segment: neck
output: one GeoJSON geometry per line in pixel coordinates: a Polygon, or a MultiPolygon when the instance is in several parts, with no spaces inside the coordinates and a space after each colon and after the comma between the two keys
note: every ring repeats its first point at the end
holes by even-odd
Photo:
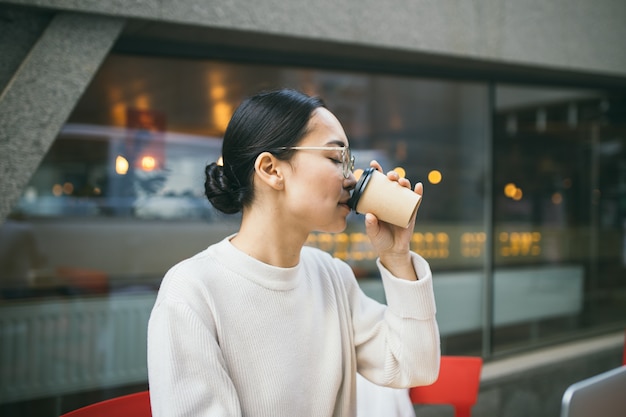
{"type": "Polygon", "coordinates": [[[308,236],[308,231],[298,230],[296,226],[291,227],[288,221],[283,218],[278,211],[256,209],[244,210],[240,230],[231,242],[235,247],[258,260],[267,264],[279,267],[292,267],[298,265],[300,258],[300,252],[308,236]]]}

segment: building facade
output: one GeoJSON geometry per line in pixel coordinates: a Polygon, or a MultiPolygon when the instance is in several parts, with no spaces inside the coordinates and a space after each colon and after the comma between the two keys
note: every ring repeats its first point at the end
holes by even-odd
{"type": "MultiPolygon", "coordinates": [[[[270,0],[101,2],[26,0],[0,2],[0,221],[0,409],[3,415],[53,416],[102,398],[146,388],[145,326],[161,277],[170,266],[237,230],[238,217],[219,215],[202,196],[204,165],[220,158],[221,138],[232,112],[244,97],[264,89],[290,87],[321,96],[343,124],[361,170],[373,159],[426,186],[411,246],[433,266],[443,354],[480,355],[487,361],[477,415],[557,415],[561,394],[570,383],[618,365],[626,320],[626,48],[626,4],[616,0],[574,4],[561,0],[415,2],[411,1],[278,2],[270,0]]],[[[312,234],[307,242],[349,262],[365,292],[385,302],[360,216],[354,214],[344,234],[312,234]]]]}

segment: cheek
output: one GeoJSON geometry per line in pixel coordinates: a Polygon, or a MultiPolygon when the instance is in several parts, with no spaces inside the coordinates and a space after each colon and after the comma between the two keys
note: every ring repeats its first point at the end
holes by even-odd
{"type": "Polygon", "coordinates": [[[296,199],[295,204],[301,207],[314,207],[324,204],[329,204],[336,205],[342,196],[344,179],[340,169],[336,166],[331,164],[320,163],[318,159],[311,158],[311,160],[301,160],[295,161],[294,168],[294,177],[292,177],[296,182],[292,182],[292,196],[296,199]]]}
{"type": "Polygon", "coordinates": [[[319,199],[332,201],[336,204],[341,197],[342,189],[342,184],[343,182],[331,176],[327,176],[325,180],[318,180],[315,185],[312,185],[311,189],[316,191],[314,193],[319,199]]]}
{"type": "Polygon", "coordinates": [[[342,194],[342,187],[343,181],[337,179],[330,176],[323,177],[318,176],[308,178],[300,184],[296,198],[300,200],[300,202],[310,207],[314,207],[323,204],[329,204],[336,205],[340,199],[342,194]]]}

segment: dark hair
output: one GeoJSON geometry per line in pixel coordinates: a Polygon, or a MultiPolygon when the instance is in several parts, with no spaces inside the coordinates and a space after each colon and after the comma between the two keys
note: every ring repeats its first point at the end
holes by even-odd
{"type": "Polygon", "coordinates": [[[205,167],[205,194],[215,208],[227,214],[237,213],[252,202],[254,196],[252,182],[255,161],[258,155],[269,150],[281,159],[288,159],[292,152],[286,151],[277,151],[277,148],[295,146],[306,133],[308,122],[315,109],[325,106],[321,99],[308,96],[292,89],[282,89],[277,91],[262,92],[245,100],[235,111],[229,123],[224,136],[222,148],[223,166],[213,162],[205,167]]]}

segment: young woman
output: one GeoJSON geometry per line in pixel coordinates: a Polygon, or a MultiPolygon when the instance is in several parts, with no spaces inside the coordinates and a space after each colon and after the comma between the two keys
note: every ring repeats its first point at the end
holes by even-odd
{"type": "MultiPolygon", "coordinates": [[[[154,417],[197,416],[311,417],[356,416],[356,372],[378,385],[405,387],[432,383],[438,375],[440,351],[431,273],[427,262],[409,249],[415,218],[406,229],[378,221],[372,213],[365,216],[366,232],[379,256],[377,263],[384,284],[388,307],[370,299],[361,291],[349,265],[319,250],[304,246],[310,231],[343,232],[350,209],[347,202],[356,183],[348,140],[340,123],[321,101],[290,89],[262,93],[248,99],[237,109],[228,126],[223,143],[223,165],[211,164],[206,168],[205,194],[214,206],[227,214],[242,211],[240,231],[173,267],[164,278],[150,318],[148,333],[148,366],[152,408],[154,417]]],[[[389,172],[388,177],[409,188],[409,181],[389,172]]],[[[422,184],[417,184],[414,191],[422,194],[422,184]]]]}

